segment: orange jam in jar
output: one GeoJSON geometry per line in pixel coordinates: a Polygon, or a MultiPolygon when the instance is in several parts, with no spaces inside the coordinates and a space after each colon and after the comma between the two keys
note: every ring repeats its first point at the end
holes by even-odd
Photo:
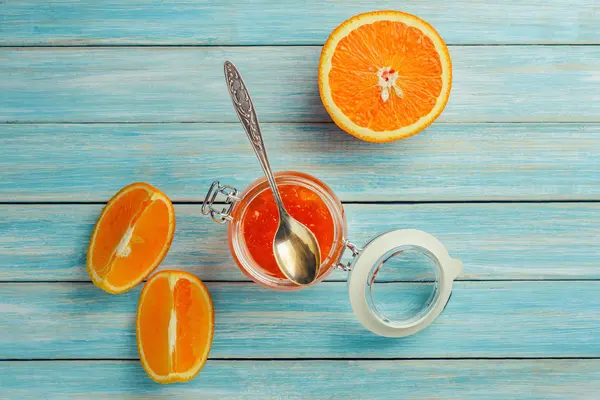
{"type": "MultiPolygon", "coordinates": [[[[242,223],[242,234],[251,256],[259,266],[273,276],[284,279],[285,277],[276,263],[273,250],[273,242],[279,222],[279,214],[271,190],[267,189],[252,199],[244,215],[242,223]]],[[[334,228],[332,216],[324,201],[313,191],[305,186],[294,184],[285,184],[278,187],[286,209],[291,216],[306,226],[315,236],[319,244],[321,254],[326,256],[330,252],[334,239],[334,228]]]]}
{"type": "MultiPolygon", "coordinates": [[[[296,290],[302,287],[288,280],[279,269],[273,253],[273,241],[279,222],[279,214],[271,191],[265,177],[252,182],[243,192],[231,210],[231,218],[228,227],[229,242],[231,251],[242,272],[256,282],[270,288],[281,290],[296,290]]],[[[346,223],[343,206],[329,187],[319,180],[309,175],[297,172],[278,172],[275,176],[286,209],[290,214],[313,232],[319,244],[321,253],[321,265],[318,278],[313,284],[325,278],[335,267],[345,247],[346,223]]]]}

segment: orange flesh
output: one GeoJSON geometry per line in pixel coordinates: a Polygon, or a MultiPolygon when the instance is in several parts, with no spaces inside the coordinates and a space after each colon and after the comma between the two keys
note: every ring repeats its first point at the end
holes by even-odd
{"type": "Polygon", "coordinates": [[[154,201],[146,207],[134,223],[133,233],[132,238],[129,244],[131,251],[129,256],[125,257],[116,256],[109,273],[106,278],[115,286],[123,286],[135,280],[146,271],[148,267],[157,259],[165,244],[168,240],[169,228],[169,211],[166,204],[161,201],[154,201]]]}
{"type": "Polygon", "coordinates": [[[111,207],[110,212],[103,218],[99,222],[99,226],[95,229],[99,232],[99,236],[96,240],[92,255],[94,261],[93,266],[100,277],[104,278],[109,271],[115,254],[115,250],[131,224],[135,216],[139,214],[142,204],[148,200],[150,193],[145,189],[133,189],[125,195],[115,200],[111,207]]]}
{"type": "MultiPolygon", "coordinates": [[[[267,189],[254,198],[248,206],[242,221],[242,233],[248,249],[255,262],[269,274],[282,279],[286,279],[280,270],[275,259],[273,251],[273,241],[279,222],[279,214],[271,190],[267,189]]],[[[329,254],[333,245],[334,235],[334,226],[332,216],[327,206],[319,196],[311,190],[303,186],[297,185],[284,184],[278,186],[285,206],[290,215],[306,226],[315,236],[319,244],[321,253],[321,259],[324,260],[329,254]]],[[[326,269],[322,269],[323,274],[326,269]]]]}
{"type": "MultiPolygon", "coordinates": [[[[337,46],[332,59],[332,68],[329,74],[329,82],[334,102],[346,116],[356,124],[374,131],[389,131],[413,124],[433,109],[442,90],[442,66],[440,57],[431,39],[418,29],[400,22],[390,21],[379,21],[360,26],[341,39],[337,46]],[[397,72],[398,76],[394,83],[401,89],[401,97],[390,87],[388,101],[382,100],[382,88],[379,84],[378,71],[382,68],[389,68],[390,73],[397,72]]],[[[390,77],[383,73],[383,79],[387,81],[390,77]]]]}
{"type": "Polygon", "coordinates": [[[137,284],[155,268],[165,255],[172,239],[174,228],[174,212],[170,202],[163,194],[153,197],[158,191],[147,184],[133,184],[139,186],[118,194],[108,203],[95,228],[90,248],[88,252],[88,267],[91,271],[92,278],[96,284],[112,292],[121,292],[137,284]]]}
{"type": "Polygon", "coordinates": [[[207,343],[207,336],[206,327],[212,326],[212,312],[207,312],[204,296],[199,287],[192,285],[190,281],[183,279],[177,281],[174,292],[175,306],[177,317],[177,342],[174,355],[173,371],[181,373],[190,370],[204,354],[207,343]]]}
{"type": "Polygon", "coordinates": [[[140,300],[137,326],[138,344],[144,367],[154,379],[164,383],[189,380],[199,371],[207,357],[212,343],[213,331],[213,310],[209,295],[198,279],[187,273],[167,271],[163,271],[148,281],[140,300]]]}
{"type": "Polygon", "coordinates": [[[170,294],[170,285],[168,277],[164,276],[156,279],[149,292],[144,296],[143,300],[140,304],[138,312],[138,334],[140,342],[143,344],[145,359],[148,367],[158,375],[167,376],[171,371],[171,358],[168,334],[168,328],[173,307],[173,300],[170,294]]]}

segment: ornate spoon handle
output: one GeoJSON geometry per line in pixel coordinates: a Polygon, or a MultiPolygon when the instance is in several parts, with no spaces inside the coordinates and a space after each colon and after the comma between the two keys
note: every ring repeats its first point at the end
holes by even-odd
{"type": "Polygon", "coordinates": [[[256,113],[249,93],[243,80],[238,70],[229,60],[224,63],[224,69],[227,85],[233,104],[234,108],[243,127],[259,160],[261,166],[268,180],[280,210],[283,208],[283,203],[273,175],[271,169],[268,159],[256,113]]]}

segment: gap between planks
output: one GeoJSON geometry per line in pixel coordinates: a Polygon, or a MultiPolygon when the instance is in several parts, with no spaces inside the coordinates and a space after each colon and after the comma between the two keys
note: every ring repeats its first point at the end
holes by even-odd
{"type": "MultiPolygon", "coordinates": [[[[535,200],[526,200],[435,200],[429,201],[425,200],[403,201],[341,201],[346,205],[370,205],[374,206],[381,205],[393,205],[448,204],[559,204],[563,203],[567,204],[572,203],[600,203],[600,199],[557,199],[535,200]]],[[[105,205],[107,202],[99,201],[4,201],[0,201],[0,206],[5,205],[98,205],[105,205]]],[[[202,205],[203,201],[171,201],[175,205],[202,205]]],[[[213,205],[225,205],[224,203],[216,202],[213,205]]]]}
{"type": "MultiPolygon", "coordinates": [[[[0,121],[0,125],[108,125],[112,126],[125,125],[155,125],[168,124],[172,125],[183,124],[212,125],[225,125],[238,126],[238,123],[229,121],[204,121],[190,120],[168,121],[67,121],[45,121],[23,120],[8,120],[6,121],[0,121]]],[[[528,125],[537,126],[556,125],[600,125],[600,121],[500,121],[481,121],[443,121],[435,122],[435,125],[528,125]]],[[[268,121],[266,122],[260,122],[261,126],[271,125],[276,126],[312,125],[317,126],[334,126],[334,122],[328,122],[324,121],[318,122],[296,122],[284,121],[278,122],[268,121]]]]}
{"type": "MultiPolygon", "coordinates": [[[[600,278],[581,279],[577,278],[570,279],[560,278],[519,279],[463,279],[459,276],[453,282],[477,283],[500,282],[500,283],[521,282],[579,282],[583,283],[600,281],[600,278]]],[[[11,281],[5,280],[0,280],[0,285],[23,285],[46,284],[69,284],[92,285],[92,281],[82,280],[39,280],[35,281],[25,280],[15,280],[11,281]]],[[[246,284],[254,285],[255,282],[248,280],[221,280],[201,279],[205,283],[227,284],[248,285],[246,284]]],[[[383,280],[375,282],[378,284],[396,284],[400,283],[407,284],[420,284],[431,283],[432,281],[423,280],[419,281],[403,280],[383,280]]],[[[328,280],[320,282],[319,285],[328,284],[333,284],[346,283],[347,279],[341,279],[329,278],[328,280]]],[[[141,283],[148,281],[145,278],[141,283]]]]}
{"type": "MultiPolygon", "coordinates": [[[[24,120],[8,121],[0,121],[0,125],[146,125],[177,124],[220,125],[238,125],[237,123],[224,121],[201,121],[191,120],[169,121],[90,121],[46,121],[24,120]]],[[[307,123],[299,122],[284,122],[261,122],[261,126],[270,124],[275,125],[301,125],[307,123]]],[[[311,125],[333,125],[333,122],[310,122],[311,125]]],[[[443,122],[447,124],[467,124],[462,122],[443,122]]],[[[557,122],[555,123],[578,124],[582,124],[575,122],[557,122]]],[[[583,122],[589,124],[600,123],[600,122],[583,122]]],[[[538,122],[522,122],[534,124],[538,122]]],[[[489,122],[492,123],[496,123],[501,124],[501,122],[489,122]]],[[[552,125],[552,122],[547,123],[552,125]]],[[[519,122],[513,122],[518,124],[519,122]]]]}
{"type": "MultiPolygon", "coordinates": [[[[258,361],[287,362],[302,362],[325,361],[331,362],[364,361],[480,361],[486,361],[490,360],[497,361],[519,361],[542,360],[600,360],[600,357],[574,357],[564,356],[560,357],[552,356],[547,357],[446,357],[425,357],[421,358],[411,357],[403,357],[381,358],[374,357],[362,358],[347,357],[338,358],[326,357],[320,358],[298,357],[300,358],[286,357],[281,358],[257,357],[242,358],[234,357],[209,357],[208,360],[213,361],[254,362],[258,361]]],[[[0,359],[0,363],[25,362],[124,362],[138,362],[140,358],[33,358],[29,359],[25,358],[8,358],[4,359],[0,359]]]]}
{"type": "MultiPolygon", "coordinates": [[[[17,44],[15,45],[0,45],[0,49],[6,48],[9,49],[29,49],[70,48],[80,49],[89,48],[101,48],[105,49],[116,48],[212,48],[250,48],[273,47],[322,47],[324,43],[316,44],[309,44],[303,43],[293,44],[289,43],[283,44],[247,44],[243,45],[223,44],[214,45],[206,44],[118,44],[90,44],[81,43],[77,44],[46,44],[24,45],[17,44]]],[[[553,43],[549,42],[527,43],[509,43],[459,43],[447,44],[448,47],[585,47],[600,46],[600,42],[574,43],[553,43]]]]}

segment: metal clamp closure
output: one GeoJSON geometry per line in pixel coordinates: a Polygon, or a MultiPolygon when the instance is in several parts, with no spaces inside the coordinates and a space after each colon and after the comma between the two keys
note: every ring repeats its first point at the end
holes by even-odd
{"type": "Polygon", "coordinates": [[[338,269],[346,272],[351,270],[353,261],[360,253],[363,250],[346,239],[344,241],[344,249],[340,257],[340,261],[343,257],[346,249],[350,250],[352,254],[352,260],[351,260],[344,264],[343,262],[339,261],[337,262],[336,267],[338,269]]]}
{"type": "Polygon", "coordinates": [[[241,199],[238,195],[239,191],[235,188],[227,185],[221,185],[219,181],[214,181],[211,186],[204,200],[201,211],[205,215],[210,215],[215,222],[222,224],[233,220],[233,218],[229,215],[235,203],[241,199]],[[214,203],[225,204],[220,210],[214,207],[220,207],[214,203]],[[223,199],[218,199],[219,194],[226,197],[223,199]]]}

